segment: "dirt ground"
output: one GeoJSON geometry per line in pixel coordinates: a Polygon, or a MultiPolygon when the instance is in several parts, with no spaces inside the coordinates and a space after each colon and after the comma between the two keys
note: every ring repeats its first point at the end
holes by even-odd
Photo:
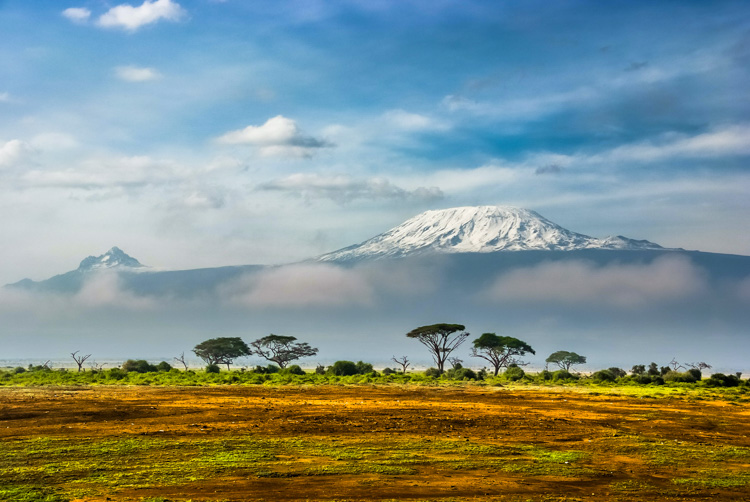
{"type": "Polygon", "coordinates": [[[156,387],[0,388],[0,499],[20,500],[23,493],[37,494],[40,500],[200,500],[223,501],[274,500],[651,500],[750,501],[750,407],[745,403],[667,398],[643,398],[593,394],[571,389],[517,389],[481,387],[325,386],[301,387],[225,386],[172,388],[156,387]]]}

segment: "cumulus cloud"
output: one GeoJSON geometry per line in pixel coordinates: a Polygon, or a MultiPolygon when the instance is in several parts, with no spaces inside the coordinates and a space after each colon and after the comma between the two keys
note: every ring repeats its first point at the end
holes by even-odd
{"type": "Polygon", "coordinates": [[[385,178],[377,178],[357,179],[347,175],[339,175],[329,176],[316,174],[296,173],[281,179],[262,184],[259,188],[266,191],[280,191],[307,198],[325,198],[340,203],[346,203],[358,199],[390,199],[432,201],[443,198],[443,192],[437,187],[419,187],[414,190],[407,190],[395,185],[385,178]]]}
{"type": "Polygon", "coordinates": [[[63,16],[73,22],[78,23],[83,23],[87,22],[91,15],[91,11],[86,8],[72,7],[64,10],[62,13],[63,16]]]}
{"type": "Polygon", "coordinates": [[[267,120],[263,125],[257,126],[250,125],[243,129],[228,132],[216,139],[220,143],[230,145],[239,145],[244,144],[256,146],[260,149],[260,153],[265,156],[281,156],[310,157],[318,149],[333,146],[325,140],[303,135],[300,131],[296,121],[279,115],[267,120]]]}
{"type": "Polygon", "coordinates": [[[0,168],[5,167],[9,167],[17,163],[27,154],[31,152],[31,147],[26,143],[18,139],[14,139],[0,144],[0,168]]]}
{"type": "Polygon", "coordinates": [[[1,93],[0,94],[0,102],[10,102],[11,100],[10,94],[7,92],[3,92],[1,93]]]}
{"type": "Polygon", "coordinates": [[[156,80],[161,78],[161,74],[153,68],[130,66],[119,66],[115,68],[115,74],[119,79],[130,82],[144,82],[156,80]]]}
{"type": "Polygon", "coordinates": [[[152,24],[162,20],[175,22],[180,20],[186,16],[185,10],[177,3],[170,0],[158,0],[152,1],[146,0],[142,5],[135,7],[129,4],[123,4],[113,7],[99,18],[97,24],[102,27],[107,28],[119,28],[133,32],[145,25],[152,24]]]}
{"type": "Polygon", "coordinates": [[[603,306],[622,308],[636,308],[660,303],[687,300],[707,291],[708,285],[703,272],[684,257],[663,257],[649,264],[628,264],[600,266],[584,261],[551,262],[532,267],[514,270],[500,276],[485,294],[490,300],[504,302],[527,302],[572,305],[592,309],[603,306]]]}
{"type": "Polygon", "coordinates": [[[324,264],[306,264],[280,267],[253,275],[249,275],[225,288],[223,293],[235,304],[251,307],[325,307],[366,306],[372,304],[374,297],[374,291],[364,275],[357,271],[324,264]]]}

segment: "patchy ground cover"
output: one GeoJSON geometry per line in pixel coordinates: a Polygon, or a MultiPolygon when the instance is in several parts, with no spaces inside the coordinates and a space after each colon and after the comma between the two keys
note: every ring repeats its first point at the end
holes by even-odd
{"type": "Polygon", "coordinates": [[[103,501],[402,500],[448,501],[653,500],[747,500],[750,489],[750,408],[744,400],[702,399],[693,394],[628,395],[610,387],[599,393],[571,388],[374,386],[258,386],[200,387],[0,387],[0,500],[57,502],[67,500],[103,501]]]}

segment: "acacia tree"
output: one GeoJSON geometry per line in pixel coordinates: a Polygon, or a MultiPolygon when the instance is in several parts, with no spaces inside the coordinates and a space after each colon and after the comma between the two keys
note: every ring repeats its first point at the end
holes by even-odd
{"type": "Polygon", "coordinates": [[[239,337],[220,337],[204,341],[194,347],[193,352],[208,365],[227,364],[227,371],[235,358],[246,356],[251,354],[250,350],[246,343],[239,337]]]}
{"type": "Polygon", "coordinates": [[[547,363],[553,363],[558,365],[562,369],[568,372],[572,365],[582,364],[586,363],[586,357],[573,352],[563,351],[558,351],[551,354],[546,360],[547,363]]]}
{"type": "Polygon", "coordinates": [[[535,354],[535,351],[525,342],[513,337],[505,336],[499,336],[494,333],[485,333],[473,341],[473,346],[470,356],[482,358],[489,362],[494,367],[494,376],[498,375],[500,368],[507,367],[512,364],[521,365],[525,365],[518,357],[528,353],[535,354]]]}
{"type": "Polygon", "coordinates": [[[449,356],[456,348],[462,344],[469,335],[465,330],[465,326],[458,324],[448,324],[443,323],[424,326],[415,329],[406,334],[407,337],[416,339],[428,348],[436,364],[439,371],[443,373],[445,363],[449,356]]]}
{"type": "Polygon", "coordinates": [[[267,336],[251,342],[252,352],[257,355],[277,364],[281,368],[285,368],[289,362],[296,360],[302,357],[312,356],[318,353],[318,349],[312,347],[307,343],[302,343],[296,342],[296,337],[271,334],[267,336]]]}

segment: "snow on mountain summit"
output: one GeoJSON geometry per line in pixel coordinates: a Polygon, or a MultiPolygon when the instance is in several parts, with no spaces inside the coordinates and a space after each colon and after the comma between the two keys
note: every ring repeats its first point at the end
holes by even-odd
{"type": "Polygon", "coordinates": [[[115,246],[104,254],[99,256],[90,256],[82,260],[77,270],[82,272],[105,269],[120,268],[140,268],[145,267],[138,260],[128,255],[119,248],[115,246]]]}
{"type": "Polygon", "coordinates": [[[629,239],[621,236],[599,239],[567,230],[530,210],[507,206],[479,206],[427,211],[386,232],[357,245],[352,246],[318,257],[322,261],[345,261],[369,258],[396,257],[416,254],[437,253],[484,253],[501,251],[602,249],[630,250],[635,249],[664,249],[654,243],[629,239]]]}

